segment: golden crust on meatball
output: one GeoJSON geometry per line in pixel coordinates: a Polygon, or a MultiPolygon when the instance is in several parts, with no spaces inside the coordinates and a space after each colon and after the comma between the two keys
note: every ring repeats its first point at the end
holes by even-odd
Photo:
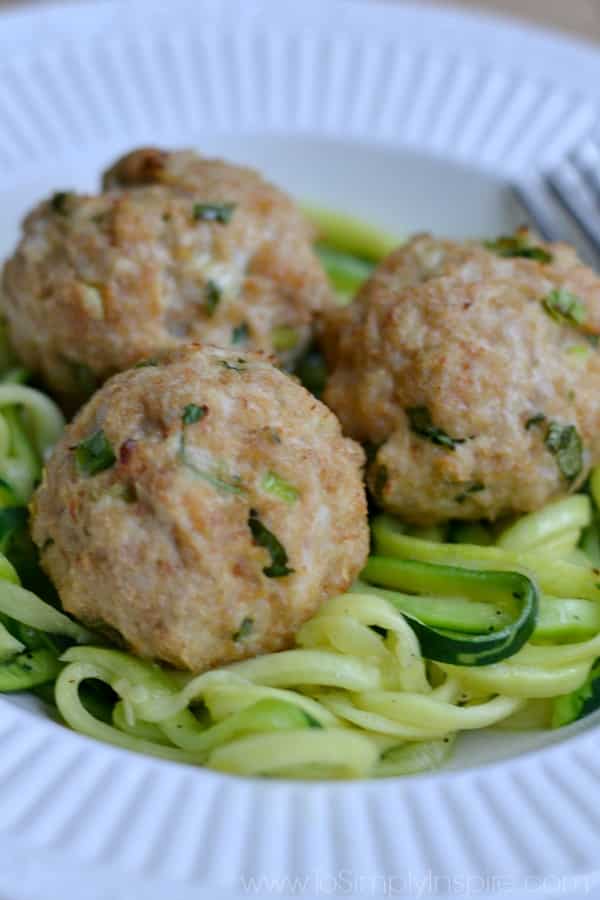
{"type": "Polygon", "coordinates": [[[600,461],[600,352],[596,347],[600,326],[600,279],[579,261],[573,249],[561,244],[543,245],[524,232],[488,245],[442,241],[422,234],[394,252],[379,266],[351,306],[327,317],[323,342],[332,373],[324,395],[325,402],[338,414],[346,434],[371,445],[374,456],[368,471],[368,485],[382,507],[414,523],[427,524],[452,519],[489,519],[534,510],[580,486],[592,464],[600,461]]]}
{"type": "Polygon", "coordinates": [[[32,536],[40,549],[42,564],[56,586],[65,609],[90,626],[117,631],[133,653],[194,671],[290,646],[297,630],[327,598],[347,589],[364,565],[369,548],[365,493],[362,478],[363,452],[357,444],[342,436],[337,418],[294,380],[260,356],[195,345],[169,353],[161,360],[112,377],[77,415],[54,452],[32,504],[32,536]]]}

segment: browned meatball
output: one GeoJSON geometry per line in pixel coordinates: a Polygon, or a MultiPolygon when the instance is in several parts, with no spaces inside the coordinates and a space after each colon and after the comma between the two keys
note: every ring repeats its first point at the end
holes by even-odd
{"type": "Polygon", "coordinates": [[[292,200],[251,170],[200,157],[194,153],[139,150],[118,161],[105,177],[106,193],[97,197],[60,193],[38,207],[25,219],[23,239],[4,269],[1,304],[14,346],[28,367],[41,375],[50,389],[73,407],[109,376],[146,357],[193,340],[219,345],[262,350],[276,354],[283,364],[291,365],[309,341],[315,313],[333,302],[327,279],[311,247],[312,230],[292,200]]]}
{"type": "Polygon", "coordinates": [[[117,631],[134,653],[195,671],[240,658],[291,646],[296,629],[329,597],[347,589],[365,564],[368,548],[365,492],[362,480],[363,451],[356,443],[343,437],[336,417],[294,380],[260,356],[193,345],[170,353],[158,364],[133,369],[112,377],[77,415],[54,452],[32,504],[32,534],[40,550],[43,565],[57,587],[64,609],[93,626],[117,631]]]}
{"type": "Polygon", "coordinates": [[[600,278],[578,261],[575,251],[563,244],[543,245],[524,232],[486,246],[472,242],[463,245],[419,235],[381,263],[351,306],[329,317],[324,342],[332,373],[323,399],[338,415],[347,434],[371,445],[375,454],[368,471],[368,484],[381,506],[411,522],[425,524],[458,519],[491,518],[534,510],[580,486],[592,463],[600,462],[600,351],[595,348],[600,327],[600,278]]]}

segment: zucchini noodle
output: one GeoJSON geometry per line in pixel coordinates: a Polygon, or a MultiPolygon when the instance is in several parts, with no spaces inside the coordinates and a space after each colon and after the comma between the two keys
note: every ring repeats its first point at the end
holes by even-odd
{"type": "Polygon", "coordinates": [[[475,568],[479,571],[493,569],[530,572],[542,590],[559,597],[574,597],[596,601],[600,601],[600,579],[592,566],[582,566],[557,557],[549,558],[538,551],[509,551],[496,546],[483,546],[474,544],[435,542],[412,537],[406,534],[401,523],[388,516],[380,516],[372,522],[373,539],[378,554],[384,557],[426,562],[471,568],[475,568]]]}
{"type": "Polygon", "coordinates": [[[522,518],[502,532],[497,539],[496,545],[504,549],[523,552],[539,549],[547,552],[549,542],[558,540],[566,534],[575,538],[574,547],[577,543],[582,529],[590,524],[592,517],[592,508],[590,500],[586,495],[579,494],[548,504],[545,508],[522,518]]]}
{"type": "Polygon", "coordinates": [[[375,265],[379,262],[400,243],[398,239],[352,218],[312,207],[305,207],[304,212],[314,226],[317,233],[316,251],[334,289],[343,304],[349,303],[362,284],[370,275],[375,265]]]}
{"type": "Polygon", "coordinates": [[[13,635],[8,630],[4,625],[0,623],[0,662],[10,659],[25,649],[25,645],[13,635]]]}
{"type": "MultiPolygon", "coordinates": [[[[26,377],[11,353],[0,322],[0,460],[0,672],[0,691],[34,690],[46,702],[54,703],[63,722],[84,735],[128,750],[239,775],[312,779],[386,777],[415,774],[444,765],[460,733],[494,727],[517,728],[565,725],[600,705],[600,467],[590,474],[589,489],[497,527],[480,521],[414,529],[385,514],[372,519],[373,552],[360,578],[345,595],[331,598],[298,631],[294,648],[249,659],[200,674],[176,672],[112,648],[57,608],[56,598],[39,577],[35,552],[27,532],[27,506],[44,462],[65,425],[60,411],[48,397],[22,383],[26,377]]],[[[311,209],[307,211],[318,232],[319,251],[335,288],[347,301],[377,263],[398,241],[351,220],[311,209]]],[[[314,391],[326,375],[312,360],[310,378],[314,391]]]]}
{"type": "Polygon", "coordinates": [[[313,206],[308,205],[303,207],[303,211],[317,231],[317,243],[321,243],[329,249],[345,253],[356,262],[362,260],[374,263],[379,262],[401,243],[401,239],[352,217],[313,206]]]}
{"type": "Polygon", "coordinates": [[[553,594],[539,593],[539,607],[534,602],[541,581],[541,554],[559,536],[570,535],[562,549],[566,555],[592,522],[592,507],[587,495],[576,495],[516,521],[499,534],[495,545],[448,543],[442,530],[435,541],[408,533],[398,521],[382,516],[373,522],[376,553],[350,593],[330,599],[297,633],[296,649],[264,655],[196,676],[172,672],[104,646],[71,646],[61,657],[62,670],[56,682],[56,702],[61,715],[74,729],[129,749],[243,775],[308,778],[386,777],[420,772],[445,762],[458,733],[501,725],[521,728],[549,721],[548,708],[535,704],[562,701],[588,682],[600,648],[600,599],[591,560],[584,568],[556,555],[551,564],[564,576],[578,572],[581,593],[553,581],[553,594]],[[108,725],[87,712],[78,688],[88,679],[104,680],[118,696],[108,725]],[[471,647],[467,665],[433,657],[422,649],[436,646],[441,638],[450,655],[471,647]],[[478,659],[486,642],[505,634],[497,662],[478,659]],[[393,582],[390,588],[370,584],[372,580],[393,582]]]}
{"type": "MultiPolygon", "coordinates": [[[[91,640],[91,633],[59,611],[41,600],[32,593],[3,578],[0,582],[0,615],[6,616],[18,621],[24,625],[55,635],[62,635],[80,643],[91,640]]],[[[0,571],[2,561],[0,556],[0,571]]]]}
{"type": "MultiPolygon", "coordinates": [[[[25,369],[5,368],[0,380],[0,508],[26,506],[41,475],[43,462],[61,435],[64,427],[64,418],[58,406],[45,394],[22,383],[28,377],[25,369]]],[[[12,364],[13,356],[8,344],[4,322],[0,324],[0,362],[12,364]]]]}
{"type": "Polygon", "coordinates": [[[333,728],[327,731],[292,730],[276,735],[251,735],[217,748],[209,756],[208,765],[221,771],[247,775],[263,775],[274,774],[285,777],[308,777],[311,765],[318,766],[322,778],[325,771],[331,777],[363,777],[374,769],[379,757],[378,749],[366,736],[344,729],[333,728]]]}

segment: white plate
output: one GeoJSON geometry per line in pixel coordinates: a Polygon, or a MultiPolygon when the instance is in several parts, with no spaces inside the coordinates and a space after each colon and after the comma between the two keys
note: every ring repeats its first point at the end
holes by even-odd
{"type": "MultiPolygon", "coordinates": [[[[595,49],[504,23],[426,8],[312,0],[291,4],[272,1],[150,2],[86,4],[0,18],[0,257],[11,251],[21,215],[41,195],[59,187],[94,188],[99,170],[122,150],[143,142],[191,146],[255,164],[298,196],[359,215],[400,233],[426,228],[456,236],[496,233],[518,224],[524,216],[511,199],[507,179],[532,178],[579,143],[595,122],[600,90],[600,57],[595,49]]],[[[600,742],[592,720],[560,733],[515,736],[480,734],[462,740],[449,771],[410,779],[354,784],[290,784],[237,779],[145,758],[89,741],[54,724],[24,698],[0,699],[0,898],[47,898],[284,896],[452,894],[568,890],[592,884],[597,863],[600,814],[593,798],[600,769],[600,742]]]]}

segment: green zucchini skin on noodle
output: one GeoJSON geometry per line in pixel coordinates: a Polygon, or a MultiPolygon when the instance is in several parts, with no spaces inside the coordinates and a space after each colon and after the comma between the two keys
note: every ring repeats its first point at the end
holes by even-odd
{"type": "Polygon", "coordinates": [[[57,655],[48,649],[41,648],[22,653],[0,666],[0,692],[9,692],[26,690],[55,680],[62,668],[57,655]]]}
{"type": "MultiPolygon", "coordinates": [[[[404,613],[419,640],[424,657],[434,661],[463,666],[483,666],[504,660],[518,652],[534,632],[539,606],[538,588],[531,579],[522,573],[501,571],[476,571],[463,568],[371,556],[361,576],[365,581],[381,587],[412,590],[420,584],[424,594],[436,590],[452,596],[499,594],[514,602],[517,612],[511,622],[496,630],[475,634],[431,626],[423,619],[404,613]]],[[[402,611],[401,604],[390,597],[391,601],[402,611]]]]}
{"type": "Polygon", "coordinates": [[[558,697],[554,700],[551,727],[556,728],[570,724],[594,712],[600,708],[600,660],[595,663],[583,685],[571,693],[558,697]]]}

